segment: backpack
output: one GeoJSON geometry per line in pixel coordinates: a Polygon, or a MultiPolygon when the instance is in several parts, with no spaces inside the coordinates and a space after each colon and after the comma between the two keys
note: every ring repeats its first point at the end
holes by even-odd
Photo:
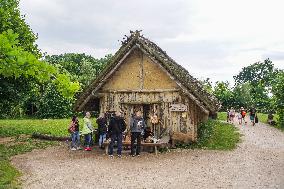
{"type": "Polygon", "coordinates": [[[255,123],[258,123],[259,120],[258,119],[257,114],[255,117],[255,123]]]}

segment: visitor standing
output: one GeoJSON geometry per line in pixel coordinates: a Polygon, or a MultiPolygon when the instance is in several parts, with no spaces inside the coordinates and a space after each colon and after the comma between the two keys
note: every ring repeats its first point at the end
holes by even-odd
{"type": "Polygon", "coordinates": [[[78,116],[74,116],[73,115],[72,120],[70,124],[69,129],[68,129],[71,134],[71,140],[72,138],[71,146],[71,150],[76,150],[81,149],[80,146],[80,142],[79,125],[79,121],[77,117],[78,116]]]}
{"type": "Polygon", "coordinates": [[[83,119],[84,122],[82,131],[81,132],[83,136],[84,134],[85,140],[85,150],[87,151],[91,151],[90,145],[92,138],[91,139],[92,135],[92,134],[94,130],[92,126],[91,120],[90,119],[91,115],[90,112],[86,112],[85,117],[83,119]]]}
{"type": "Polygon", "coordinates": [[[137,111],[135,116],[131,119],[130,125],[131,133],[131,155],[134,156],[135,156],[135,151],[134,153],[135,147],[135,141],[137,142],[136,147],[136,155],[138,156],[140,155],[141,145],[141,133],[143,132],[146,127],[146,125],[144,119],[143,119],[141,111],[137,111]]]}
{"type": "Polygon", "coordinates": [[[101,113],[99,117],[96,121],[97,125],[98,123],[98,127],[99,143],[99,147],[102,148],[102,145],[106,139],[107,129],[107,121],[105,117],[105,114],[103,113],[101,113]]]}
{"type": "Polygon", "coordinates": [[[123,117],[122,117],[120,112],[118,111],[117,111],[114,116],[111,117],[110,120],[108,131],[111,138],[111,140],[109,146],[109,156],[112,157],[113,157],[113,149],[115,142],[116,140],[117,142],[117,151],[118,157],[121,157],[122,153],[122,143],[123,135],[122,133],[124,132],[126,128],[126,124],[123,117]]]}

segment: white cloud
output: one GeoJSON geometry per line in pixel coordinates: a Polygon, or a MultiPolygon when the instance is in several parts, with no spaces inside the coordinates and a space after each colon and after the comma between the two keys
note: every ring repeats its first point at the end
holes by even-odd
{"type": "Polygon", "coordinates": [[[266,58],[270,58],[277,67],[284,69],[284,59],[283,55],[284,49],[284,27],[282,23],[284,2],[280,0],[188,0],[167,1],[157,0],[133,1],[129,0],[121,1],[110,0],[100,1],[86,0],[82,1],[72,0],[67,1],[61,0],[23,0],[20,5],[23,13],[34,31],[39,34],[38,44],[42,50],[52,54],[56,54],[68,52],[83,52],[101,57],[108,53],[114,53],[121,43],[117,42],[130,30],[142,29],[144,34],[168,52],[170,56],[187,69],[196,77],[210,77],[213,81],[222,80],[234,81],[232,76],[237,74],[241,68],[258,61],[262,61],[266,58]]]}

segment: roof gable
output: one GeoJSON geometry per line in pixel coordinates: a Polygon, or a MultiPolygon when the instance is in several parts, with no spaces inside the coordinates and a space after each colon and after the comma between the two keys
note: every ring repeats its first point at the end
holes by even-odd
{"type": "Polygon", "coordinates": [[[131,32],[131,36],[122,41],[122,45],[114,56],[111,61],[98,78],[94,80],[90,86],[86,88],[79,98],[75,104],[75,110],[81,110],[85,105],[92,97],[93,92],[95,92],[102,87],[108,77],[110,77],[113,73],[123,62],[134,49],[138,48],[145,54],[154,62],[155,62],[173,79],[177,82],[177,83],[189,97],[195,101],[199,106],[208,110],[214,112],[218,111],[220,105],[218,100],[214,96],[210,94],[205,90],[200,82],[189,74],[188,71],[178,64],[170,57],[159,47],[148,39],[142,36],[139,31],[131,32]]]}

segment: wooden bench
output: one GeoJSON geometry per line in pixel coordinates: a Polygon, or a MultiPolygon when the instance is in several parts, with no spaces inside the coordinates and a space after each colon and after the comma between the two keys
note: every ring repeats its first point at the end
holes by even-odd
{"type": "MultiPolygon", "coordinates": [[[[154,147],[154,149],[156,156],[158,153],[158,147],[165,147],[168,145],[165,143],[149,143],[141,142],[141,147],[154,147]]],[[[109,141],[105,141],[103,144],[103,146],[105,147],[105,151],[107,155],[108,154],[109,144],[110,142],[109,141]]],[[[123,141],[122,144],[123,147],[127,147],[131,146],[131,142],[129,142],[123,141]]]]}

